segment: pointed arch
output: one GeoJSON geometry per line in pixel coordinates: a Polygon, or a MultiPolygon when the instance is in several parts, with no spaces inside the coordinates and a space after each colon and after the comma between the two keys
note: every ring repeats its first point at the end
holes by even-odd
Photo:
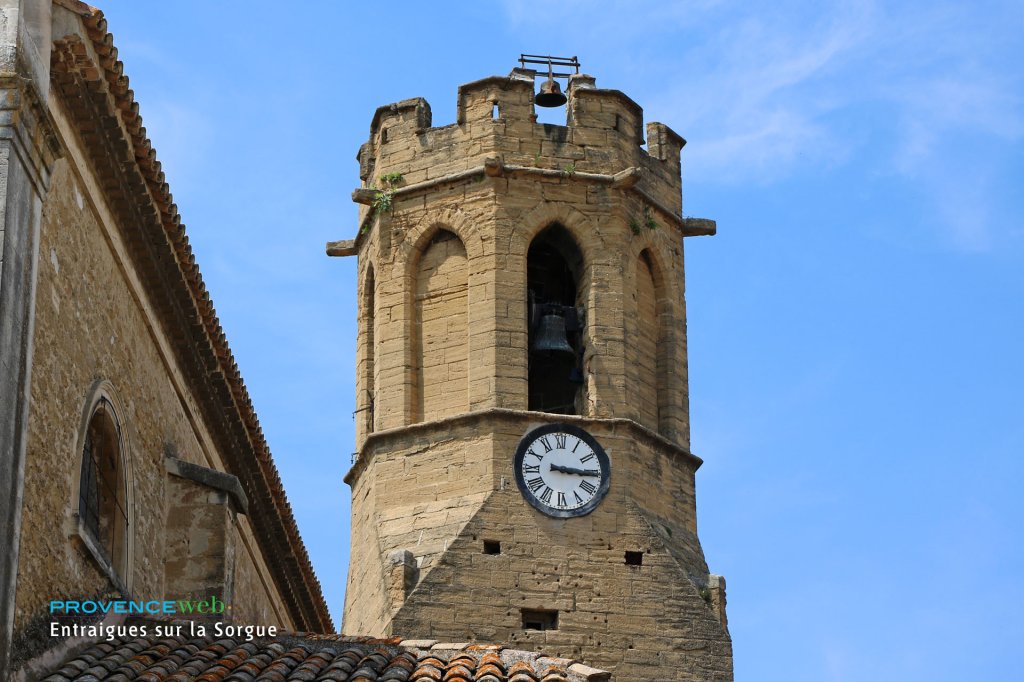
{"type": "Polygon", "coordinates": [[[662,292],[656,281],[654,264],[649,250],[645,249],[639,254],[635,267],[635,285],[633,293],[635,304],[635,316],[631,326],[631,341],[628,345],[628,352],[634,356],[628,366],[633,372],[634,391],[638,422],[653,430],[659,430],[666,382],[664,362],[665,338],[662,328],[660,311],[662,292]]]}
{"type": "Polygon", "coordinates": [[[581,254],[583,262],[581,278],[585,278],[585,271],[596,259],[597,255],[605,250],[607,245],[599,225],[580,211],[572,206],[544,202],[539,204],[516,221],[520,227],[513,236],[512,253],[525,256],[529,247],[539,234],[555,224],[559,225],[570,234],[581,254]]]}
{"type": "Polygon", "coordinates": [[[563,225],[557,222],[550,224],[534,236],[527,251],[527,295],[528,317],[527,343],[528,367],[528,410],[565,414],[579,414],[583,412],[583,378],[581,365],[582,333],[578,311],[586,297],[584,276],[585,262],[577,241],[563,225]],[[545,341],[562,343],[563,350],[542,350],[545,341]]]}
{"type": "Polygon", "coordinates": [[[468,411],[469,364],[468,291],[468,259],[465,245],[456,233],[442,226],[431,232],[415,262],[414,295],[413,350],[413,422],[428,421],[468,411]]]}

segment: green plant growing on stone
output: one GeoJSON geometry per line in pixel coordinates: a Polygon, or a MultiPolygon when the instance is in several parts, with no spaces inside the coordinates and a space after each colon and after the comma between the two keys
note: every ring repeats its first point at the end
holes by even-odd
{"type": "Polygon", "coordinates": [[[380,176],[379,180],[383,186],[383,189],[377,189],[371,185],[369,189],[374,190],[375,194],[371,207],[371,216],[378,216],[385,212],[393,213],[394,205],[393,200],[397,185],[403,181],[404,175],[400,172],[391,172],[380,176]]]}
{"type": "Polygon", "coordinates": [[[573,162],[568,164],[563,167],[563,171],[571,178],[576,172],[576,164],[573,162]]]}
{"type": "Polygon", "coordinates": [[[385,186],[393,188],[403,181],[404,177],[403,173],[399,172],[392,172],[380,176],[380,182],[385,186]]]}
{"type": "Polygon", "coordinates": [[[712,606],[712,592],[706,587],[700,588],[700,596],[708,606],[712,606]]]}
{"type": "Polygon", "coordinates": [[[373,199],[372,208],[374,216],[379,215],[384,212],[393,212],[393,206],[394,188],[388,188],[383,190],[377,190],[375,198],[373,199]]]}
{"type": "Polygon", "coordinates": [[[653,230],[657,228],[658,226],[651,213],[650,208],[645,206],[643,212],[644,221],[643,223],[648,229],[653,230]]]}
{"type": "Polygon", "coordinates": [[[629,223],[629,227],[633,235],[639,235],[641,232],[641,226],[639,221],[635,217],[630,219],[629,223]]]}
{"type": "Polygon", "coordinates": [[[539,167],[541,163],[541,153],[538,151],[539,152],[535,153],[533,158],[535,166],[539,167]]]}

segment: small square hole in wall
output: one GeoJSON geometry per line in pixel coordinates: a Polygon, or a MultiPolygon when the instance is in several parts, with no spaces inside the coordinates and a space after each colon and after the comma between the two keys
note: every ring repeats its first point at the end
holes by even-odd
{"type": "Polygon", "coordinates": [[[525,630],[538,630],[542,631],[558,629],[558,611],[554,610],[528,609],[521,609],[522,619],[522,628],[525,630]]]}
{"type": "Polygon", "coordinates": [[[497,120],[500,114],[499,110],[499,106],[497,102],[492,102],[492,120],[497,120]]]}
{"type": "Polygon", "coordinates": [[[483,540],[483,553],[490,555],[496,555],[501,553],[501,545],[500,541],[494,540],[483,540]]]}
{"type": "Polygon", "coordinates": [[[381,131],[381,143],[387,143],[389,139],[389,132],[387,128],[383,128],[381,131]]]}
{"type": "Polygon", "coordinates": [[[639,551],[625,551],[625,564],[631,566],[642,566],[643,560],[643,552],[639,551]]]}

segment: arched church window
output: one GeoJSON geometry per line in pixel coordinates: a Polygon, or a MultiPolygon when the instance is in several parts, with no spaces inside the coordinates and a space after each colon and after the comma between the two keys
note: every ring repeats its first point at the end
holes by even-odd
{"type": "Polygon", "coordinates": [[[86,535],[86,543],[106,570],[123,581],[127,568],[129,517],[127,506],[127,491],[120,425],[111,403],[102,397],[95,406],[84,435],[79,486],[78,513],[80,531],[86,535]]]}

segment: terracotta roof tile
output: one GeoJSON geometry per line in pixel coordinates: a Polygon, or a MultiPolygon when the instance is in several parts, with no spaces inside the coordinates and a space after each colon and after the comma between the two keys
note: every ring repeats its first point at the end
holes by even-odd
{"type": "Polygon", "coordinates": [[[533,666],[529,662],[520,660],[513,663],[508,670],[508,678],[509,682],[537,682],[533,666]]]}
{"type": "Polygon", "coordinates": [[[57,667],[43,682],[421,682],[585,682],[608,679],[608,673],[587,667],[567,659],[545,657],[495,646],[461,644],[442,646],[432,641],[422,641],[428,648],[411,647],[397,639],[384,640],[333,635],[307,636],[283,635],[277,638],[251,641],[200,639],[139,639],[97,643],[57,667]]]}

